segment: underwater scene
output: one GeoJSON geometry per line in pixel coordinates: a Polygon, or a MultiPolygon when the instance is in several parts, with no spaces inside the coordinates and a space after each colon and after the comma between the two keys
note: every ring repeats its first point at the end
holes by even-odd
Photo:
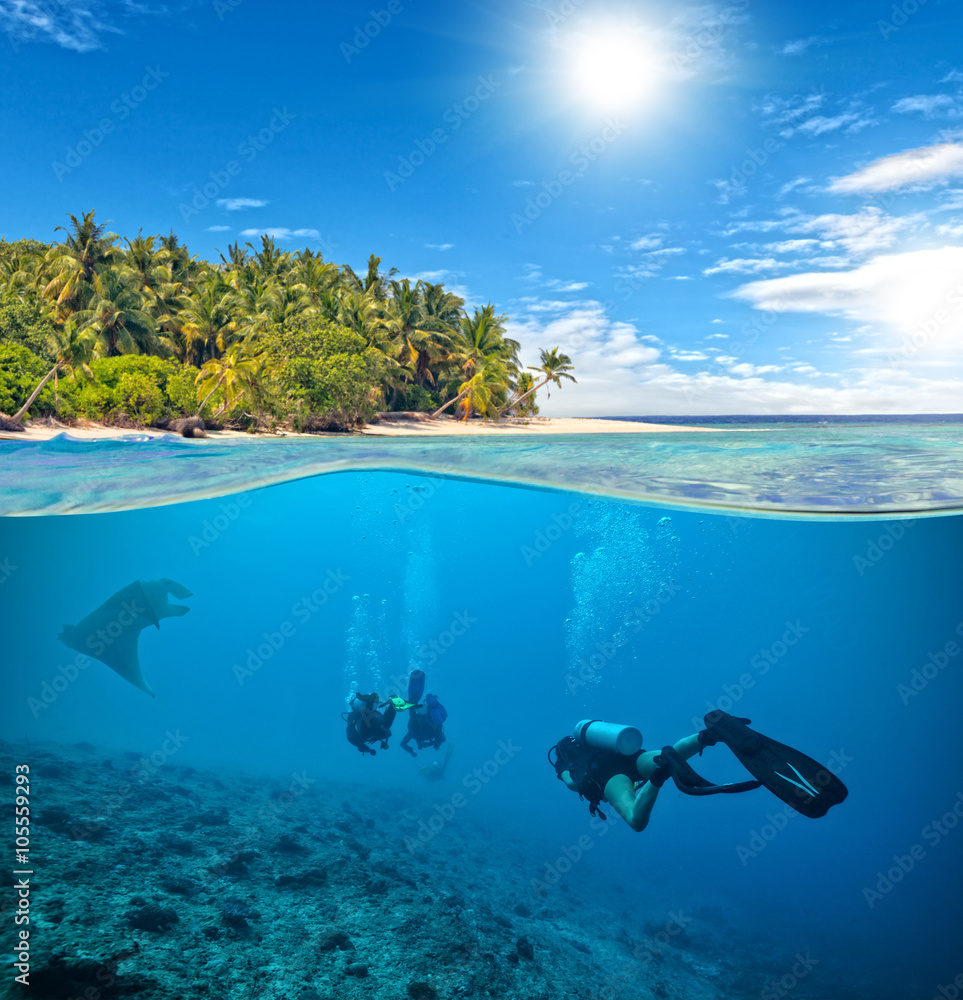
{"type": "Polygon", "coordinates": [[[1,751],[7,828],[3,995],[59,1000],[419,998],[760,998],[764,1000],[953,1000],[963,992],[963,740],[959,719],[963,698],[963,534],[946,441],[932,444],[929,480],[922,481],[920,440],[884,449],[837,427],[811,460],[757,441],[758,459],[725,480],[710,464],[731,435],[626,440],[399,443],[391,455],[355,440],[234,445],[143,436],[107,443],[4,444],[0,498],[8,515],[0,520],[4,690],[1,751]],[[646,485],[628,475],[634,459],[608,449],[664,449],[664,474],[646,485]]]}

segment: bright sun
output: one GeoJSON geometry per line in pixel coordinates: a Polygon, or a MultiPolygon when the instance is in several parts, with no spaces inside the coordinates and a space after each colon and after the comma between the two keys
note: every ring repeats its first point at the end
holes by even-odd
{"type": "Polygon", "coordinates": [[[661,73],[659,62],[647,46],[636,38],[609,32],[580,39],[573,47],[575,87],[580,99],[604,110],[617,110],[637,105],[647,99],[658,85],[661,73]]]}

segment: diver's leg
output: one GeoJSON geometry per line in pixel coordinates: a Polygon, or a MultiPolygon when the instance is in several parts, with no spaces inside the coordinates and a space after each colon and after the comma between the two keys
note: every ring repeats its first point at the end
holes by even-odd
{"type": "Polygon", "coordinates": [[[636,795],[633,781],[625,775],[616,774],[607,782],[604,790],[605,800],[612,805],[634,832],[641,832],[647,826],[650,814],[658,794],[659,788],[648,781],[636,795]]]}

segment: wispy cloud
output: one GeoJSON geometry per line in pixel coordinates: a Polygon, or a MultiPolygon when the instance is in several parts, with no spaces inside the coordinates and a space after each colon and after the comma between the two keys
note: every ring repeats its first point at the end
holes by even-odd
{"type": "Polygon", "coordinates": [[[721,273],[739,273],[752,274],[781,269],[791,266],[788,262],[781,261],[771,258],[742,258],[732,259],[722,258],[713,266],[703,270],[703,274],[710,275],[721,273]]]}
{"type": "Polygon", "coordinates": [[[270,203],[266,200],[242,198],[233,198],[217,199],[216,204],[229,212],[251,208],[265,207],[270,203]]]}
{"type": "Polygon", "coordinates": [[[453,248],[455,244],[446,243],[442,244],[425,244],[426,248],[432,249],[440,251],[446,251],[453,248]]]}
{"type": "Polygon", "coordinates": [[[21,44],[34,41],[53,43],[77,52],[88,52],[102,47],[101,35],[105,33],[119,33],[119,29],[102,20],[102,5],[94,0],[87,3],[45,3],[34,0],[0,0],[0,28],[8,34],[16,47],[21,44]]]}
{"type": "Polygon", "coordinates": [[[226,225],[212,225],[207,227],[206,231],[211,232],[220,232],[229,231],[231,227],[226,225]]]}
{"type": "Polygon", "coordinates": [[[274,227],[267,228],[251,228],[241,231],[240,235],[249,238],[264,235],[279,241],[286,241],[292,239],[321,239],[320,232],[315,229],[304,228],[294,229],[274,227]]]}
{"type": "Polygon", "coordinates": [[[851,174],[833,180],[829,186],[830,192],[846,194],[874,193],[905,188],[927,189],[948,183],[951,178],[963,176],[963,143],[945,143],[912,149],[878,159],[851,174]]]}
{"type": "Polygon", "coordinates": [[[920,113],[926,118],[946,117],[955,118],[963,114],[963,105],[959,97],[952,96],[945,94],[935,94],[933,95],[918,95],[902,98],[893,105],[892,110],[898,113],[920,113]]]}
{"type": "Polygon", "coordinates": [[[790,56],[803,54],[810,48],[818,46],[826,43],[828,40],[825,36],[816,35],[787,42],[778,50],[781,54],[790,56]]]}

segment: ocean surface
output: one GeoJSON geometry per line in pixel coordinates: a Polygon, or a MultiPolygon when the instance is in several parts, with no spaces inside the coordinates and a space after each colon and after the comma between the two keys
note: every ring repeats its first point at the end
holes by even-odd
{"type": "MultiPolygon", "coordinates": [[[[14,902],[4,907],[5,984],[10,996],[95,997],[314,1000],[331,997],[564,997],[952,1000],[963,981],[963,670],[963,435],[959,426],[900,423],[704,433],[446,440],[189,441],[148,433],[117,442],[0,443],[0,574],[3,617],[2,776],[12,801],[17,764],[31,767],[30,989],[13,982],[14,902]],[[714,708],[751,718],[753,727],[826,763],[849,787],[849,797],[816,821],[797,814],[764,789],[695,799],[664,786],[645,832],[633,833],[611,810],[604,824],[556,778],[545,753],[582,718],[638,725],[650,750],[694,733],[714,708]],[[192,594],[171,601],[191,609],[139,634],[139,661],[153,698],[98,661],[62,645],[57,636],[133,581],[173,580],[192,594]],[[415,667],[447,709],[446,746],[410,757],[400,749],[406,716],[396,718],[389,749],[365,756],[347,742],[342,714],[352,691],[402,694],[415,667]],[[441,781],[420,772],[454,748],[441,781]]],[[[747,773],[721,744],[691,762],[712,781],[741,781],[747,773]]]]}

